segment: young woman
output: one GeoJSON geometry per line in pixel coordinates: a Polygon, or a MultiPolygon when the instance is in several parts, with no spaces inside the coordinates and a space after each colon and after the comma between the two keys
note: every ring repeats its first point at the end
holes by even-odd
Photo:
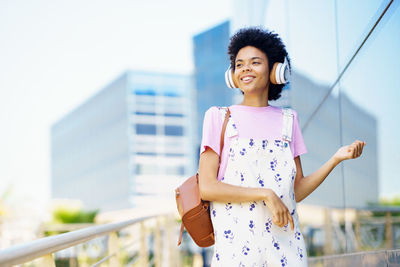
{"type": "Polygon", "coordinates": [[[215,238],[214,254],[212,260],[212,266],[307,266],[307,256],[305,244],[299,225],[296,203],[304,199],[320,185],[332,170],[336,166],[343,160],[356,158],[361,155],[365,143],[358,140],[347,146],[341,147],[326,163],[313,173],[305,177],[302,171],[300,155],[307,152],[298,122],[297,113],[293,110],[286,110],[268,105],[268,100],[275,100],[279,98],[284,84],[278,84],[275,78],[269,75],[274,71],[274,63],[289,62],[286,49],[278,35],[260,28],[246,28],[240,30],[231,38],[228,52],[230,56],[233,82],[242,92],[244,96],[242,104],[229,106],[230,115],[226,129],[222,154],[220,155],[220,136],[225,115],[229,111],[225,108],[211,107],[205,112],[199,168],[199,186],[202,199],[211,201],[211,216],[214,228],[215,238]]]}

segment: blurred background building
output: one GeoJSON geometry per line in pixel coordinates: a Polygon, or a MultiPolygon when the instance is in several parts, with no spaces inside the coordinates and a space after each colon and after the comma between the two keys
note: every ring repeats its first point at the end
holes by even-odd
{"type": "Polygon", "coordinates": [[[128,71],[119,77],[65,117],[53,125],[51,138],[52,174],[52,198],[81,199],[86,209],[100,209],[104,211],[140,207],[171,205],[173,189],[189,171],[193,172],[193,151],[190,146],[192,133],[190,125],[192,114],[190,100],[192,88],[190,76],[146,72],[128,71]]]}

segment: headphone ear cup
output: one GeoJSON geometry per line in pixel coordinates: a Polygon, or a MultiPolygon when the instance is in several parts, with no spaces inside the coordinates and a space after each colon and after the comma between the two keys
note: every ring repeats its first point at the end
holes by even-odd
{"type": "Polygon", "coordinates": [[[273,84],[284,84],[288,82],[289,70],[288,64],[286,63],[275,62],[274,64],[270,74],[270,79],[273,84]]]}
{"type": "Polygon", "coordinates": [[[232,89],[237,88],[237,87],[234,81],[233,75],[233,71],[231,67],[229,67],[225,73],[225,81],[227,86],[232,89]]]}
{"type": "Polygon", "coordinates": [[[278,70],[277,70],[279,66],[282,63],[276,62],[273,66],[270,72],[270,81],[274,84],[278,84],[277,78],[277,74],[276,76],[278,70]]]}

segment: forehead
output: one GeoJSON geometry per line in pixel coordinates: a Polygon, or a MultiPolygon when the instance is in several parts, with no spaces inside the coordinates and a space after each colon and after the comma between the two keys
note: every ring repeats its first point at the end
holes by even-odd
{"type": "Polygon", "coordinates": [[[264,52],[257,48],[252,46],[247,46],[240,49],[236,56],[236,60],[243,60],[255,57],[259,57],[263,59],[267,59],[267,58],[264,52]]]}

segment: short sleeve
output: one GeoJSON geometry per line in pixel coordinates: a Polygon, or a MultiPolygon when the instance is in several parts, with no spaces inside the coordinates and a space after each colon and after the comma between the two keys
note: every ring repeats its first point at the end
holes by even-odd
{"type": "Polygon", "coordinates": [[[293,130],[292,137],[293,135],[291,146],[293,157],[294,158],[303,154],[307,153],[307,149],[303,138],[299,124],[298,115],[296,111],[292,110],[294,115],[293,122],[293,130]]]}
{"type": "Polygon", "coordinates": [[[222,119],[218,107],[213,106],[208,109],[205,113],[204,117],[202,133],[202,138],[200,150],[200,154],[206,150],[206,147],[210,147],[213,150],[219,155],[220,153],[220,137],[222,129],[222,119]]]}

